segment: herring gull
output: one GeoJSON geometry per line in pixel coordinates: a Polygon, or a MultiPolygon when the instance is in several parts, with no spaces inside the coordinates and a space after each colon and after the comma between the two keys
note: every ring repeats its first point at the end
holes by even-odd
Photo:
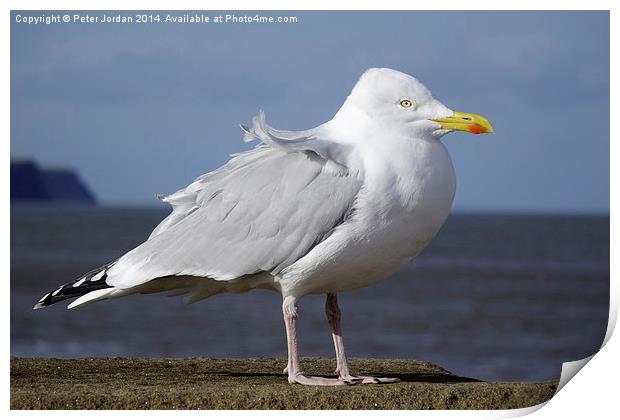
{"type": "Polygon", "coordinates": [[[227,164],[198,178],[187,187],[160,199],[172,205],[172,213],[157,226],[146,241],[113,262],[104,265],[48,293],[35,306],[35,310],[66,299],[77,298],[67,307],[74,308],[97,301],[140,293],[170,292],[189,295],[188,302],[194,302],[224,292],[245,292],[256,288],[271,289],[281,294],[288,349],[288,382],[310,385],[333,385],[392,382],[397,379],[355,376],[350,371],[344,351],[337,298],[338,292],[365,287],[386,278],[414,259],[437,233],[449,214],[455,192],[455,173],[447,150],[439,138],[452,131],[461,130],[477,134],[494,132],[491,124],[479,115],[453,111],[442,104],[415,77],[387,68],[372,68],[363,74],[340,109],[330,121],[306,131],[287,131],[270,127],[261,111],[250,127],[242,126],[245,141],[260,141],[255,148],[232,156],[227,164]],[[337,379],[307,376],[301,371],[297,347],[296,326],[299,299],[308,294],[326,294],[326,313],[335,347],[337,379]]]}

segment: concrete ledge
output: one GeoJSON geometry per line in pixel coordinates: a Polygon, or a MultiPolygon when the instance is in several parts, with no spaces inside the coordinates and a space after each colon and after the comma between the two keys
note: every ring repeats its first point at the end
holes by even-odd
{"type": "MultiPolygon", "coordinates": [[[[334,387],[309,387],[298,385],[289,385],[282,371],[286,364],[285,359],[214,359],[200,358],[178,359],[118,358],[93,358],[73,360],[22,358],[11,358],[11,409],[506,409],[533,406],[548,400],[553,396],[558,382],[520,383],[490,383],[456,376],[445,370],[429,363],[414,360],[352,359],[351,363],[354,373],[399,377],[402,382],[393,384],[334,387]]],[[[302,363],[305,374],[331,376],[335,365],[334,359],[305,358],[302,363]]]]}

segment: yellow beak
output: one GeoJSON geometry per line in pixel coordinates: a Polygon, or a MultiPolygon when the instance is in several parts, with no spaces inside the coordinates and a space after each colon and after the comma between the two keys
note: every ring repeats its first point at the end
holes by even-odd
{"type": "Polygon", "coordinates": [[[460,112],[455,111],[453,116],[445,118],[431,120],[440,124],[442,129],[454,131],[456,130],[461,131],[467,131],[474,134],[489,133],[493,133],[494,130],[490,122],[485,118],[480,115],[460,112]]]}

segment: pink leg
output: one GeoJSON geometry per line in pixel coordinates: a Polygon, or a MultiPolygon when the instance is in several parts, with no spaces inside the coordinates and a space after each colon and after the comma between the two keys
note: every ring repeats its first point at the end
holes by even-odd
{"type": "Polygon", "coordinates": [[[341,313],[337,301],[337,294],[328,292],[325,306],[328,322],[330,326],[335,347],[337,368],[336,366],[336,372],[341,380],[354,382],[369,383],[387,383],[398,382],[399,378],[379,378],[364,376],[353,376],[350,371],[345,354],[340,322],[341,318],[341,313]]]}
{"type": "Polygon", "coordinates": [[[297,300],[292,297],[286,297],[283,302],[283,315],[286,328],[288,351],[288,364],[285,373],[288,373],[288,379],[289,383],[297,383],[305,385],[333,386],[338,385],[347,385],[357,383],[341,379],[305,376],[301,370],[297,349],[296,330],[297,308],[297,300]]]}

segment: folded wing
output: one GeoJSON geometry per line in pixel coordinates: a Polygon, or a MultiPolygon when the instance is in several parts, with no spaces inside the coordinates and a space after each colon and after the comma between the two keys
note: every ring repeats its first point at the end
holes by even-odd
{"type": "Polygon", "coordinates": [[[173,205],[173,211],[153,232],[147,241],[122,257],[108,272],[107,284],[121,289],[130,288],[160,277],[190,275],[225,281],[262,272],[276,274],[305,255],[311,249],[326,238],[350,213],[361,184],[360,180],[345,167],[326,157],[323,149],[319,155],[310,147],[303,148],[298,141],[292,149],[263,145],[235,156],[224,167],[200,177],[186,188],[161,199],[173,205]]]}

